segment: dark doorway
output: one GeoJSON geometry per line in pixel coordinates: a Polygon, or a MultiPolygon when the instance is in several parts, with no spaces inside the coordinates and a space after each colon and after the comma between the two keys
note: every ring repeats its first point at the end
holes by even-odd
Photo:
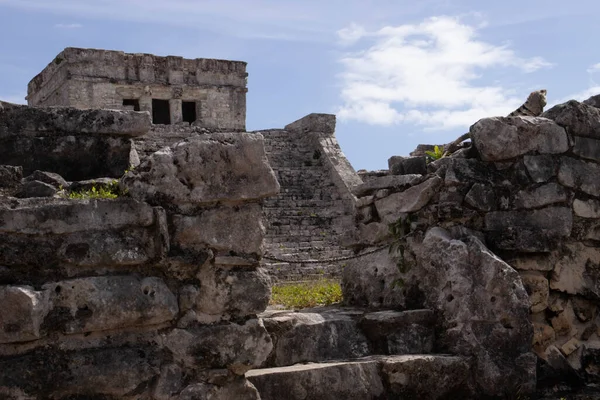
{"type": "Polygon", "coordinates": [[[171,123],[169,102],[170,101],[166,100],[152,99],[152,120],[153,124],[163,124],[167,125],[171,123]]]}
{"type": "Polygon", "coordinates": [[[124,99],[122,104],[126,110],[140,111],[139,100],[137,99],[124,99]]]}
{"type": "Polygon", "coordinates": [[[190,101],[183,101],[182,104],[182,118],[184,122],[192,123],[196,121],[197,116],[196,115],[196,102],[190,101]]]}

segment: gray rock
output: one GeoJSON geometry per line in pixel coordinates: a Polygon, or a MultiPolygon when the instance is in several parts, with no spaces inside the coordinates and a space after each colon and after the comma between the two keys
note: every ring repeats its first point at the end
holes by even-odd
{"type": "Polygon", "coordinates": [[[47,292],[41,291],[36,291],[33,287],[25,286],[0,286],[0,304],[2,304],[2,312],[0,312],[0,343],[22,342],[39,339],[41,336],[40,328],[49,308],[47,292]]]}
{"type": "Polygon", "coordinates": [[[583,104],[598,108],[600,108],[600,95],[595,95],[582,102],[583,104]]]}
{"type": "Polygon", "coordinates": [[[426,158],[423,156],[411,157],[393,156],[388,159],[388,166],[389,170],[392,175],[403,175],[410,174],[427,175],[427,169],[426,158]]]}
{"type": "Polygon", "coordinates": [[[20,166],[0,165],[0,188],[10,188],[15,187],[19,185],[21,181],[23,173],[23,168],[20,166]]]}
{"type": "Polygon", "coordinates": [[[499,174],[487,164],[475,159],[466,159],[460,158],[446,157],[435,161],[436,165],[440,168],[445,167],[444,185],[449,186],[453,186],[470,185],[476,182],[484,184],[491,184],[499,179],[499,174]]]}
{"type": "Polygon", "coordinates": [[[557,165],[554,161],[553,157],[549,155],[541,155],[537,156],[527,155],[523,157],[524,164],[530,177],[534,182],[539,183],[545,182],[557,174],[557,165]]]}
{"type": "Polygon", "coordinates": [[[568,199],[568,194],[565,188],[556,183],[549,183],[538,187],[526,190],[522,190],[517,193],[514,200],[516,208],[525,209],[537,208],[557,203],[565,203],[568,199]]]}
{"type": "Polygon", "coordinates": [[[96,178],[94,179],[79,181],[72,182],[69,187],[69,191],[89,191],[95,188],[98,190],[101,188],[105,189],[105,190],[118,185],[118,180],[111,178],[96,178]]]}
{"type": "Polygon", "coordinates": [[[246,373],[247,379],[257,388],[262,400],[305,400],[309,399],[330,400],[374,400],[382,398],[386,392],[379,373],[380,364],[377,360],[365,359],[353,361],[309,364],[253,370],[246,373]]]}
{"type": "Polygon", "coordinates": [[[600,165],[591,162],[587,162],[568,157],[562,157],[558,174],[558,179],[559,183],[567,187],[573,188],[594,196],[600,196],[600,185],[597,184],[600,180],[600,165]]]}
{"type": "Polygon", "coordinates": [[[495,117],[481,119],[470,128],[471,138],[483,161],[498,161],[511,159],[523,155],[534,152],[542,154],[557,154],[566,152],[569,147],[568,137],[564,129],[549,119],[537,117],[495,117]]]}
{"type": "Polygon", "coordinates": [[[185,206],[192,207],[202,204],[209,204],[224,201],[254,200],[278,194],[279,185],[265,155],[262,135],[241,133],[220,133],[193,137],[152,154],[140,166],[129,172],[122,179],[122,183],[132,197],[167,206],[185,206]]]}
{"type": "Polygon", "coordinates": [[[585,200],[574,199],[573,204],[573,208],[575,215],[584,218],[591,218],[596,219],[600,218],[600,201],[592,199],[585,200]]]}
{"type": "Polygon", "coordinates": [[[201,283],[201,288],[194,302],[194,310],[199,313],[216,316],[237,317],[245,317],[257,314],[265,310],[269,302],[271,294],[270,278],[264,269],[232,269],[216,267],[211,265],[204,265],[197,276],[201,283]]]}
{"type": "Polygon", "coordinates": [[[43,133],[43,136],[87,135],[116,135],[128,137],[143,135],[149,131],[151,124],[149,113],[101,109],[79,109],[67,107],[15,107],[4,111],[0,116],[0,138],[7,138],[13,136],[38,136],[43,133]]]}
{"type": "Polygon", "coordinates": [[[354,318],[340,310],[328,309],[320,312],[282,312],[263,318],[264,324],[274,343],[273,351],[264,367],[280,367],[305,362],[315,362],[363,357],[369,354],[369,344],[366,338],[358,327],[354,318]]]}
{"type": "Polygon", "coordinates": [[[528,296],[517,272],[492,253],[475,236],[459,240],[453,239],[445,230],[436,227],[428,230],[422,243],[412,246],[417,255],[418,266],[414,270],[427,303],[432,309],[441,312],[443,326],[446,330],[442,344],[450,353],[475,357],[473,374],[479,396],[515,392],[523,385],[528,389],[535,389],[535,356],[530,359],[533,331],[529,318],[528,296]]]}
{"type": "Polygon", "coordinates": [[[460,357],[413,355],[386,359],[383,363],[382,374],[387,385],[392,393],[400,398],[429,400],[438,399],[457,399],[470,397],[468,391],[470,370],[470,366],[466,359],[460,357]]]}
{"type": "Polygon", "coordinates": [[[173,245],[185,250],[202,250],[208,247],[218,250],[233,251],[237,253],[256,254],[261,253],[263,239],[265,231],[261,206],[256,203],[232,207],[222,207],[205,210],[199,216],[187,216],[175,214],[172,218],[173,232],[172,241],[173,245]]]}
{"type": "Polygon", "coordinates": [[[484,229],[487,241],[499,249],[516,250],[527,252],[546,252],[554,249],[558,240],[570,236],[573,223],[572,209],[566,207],[548,207],[543,209],[528,211],[496,211],[486,214],[484,222],[484,229]]]}
{"type": "Polygon", "coordinates": [[[107,330],[133,326],[154,325],[170,321],[175,318],[178,312],[177,299],[160,278],[151,278],[140,279],[130,276],[113,276],[111,277],[91,277],[51,283],[44,285],[44,289],[49,291],[51,295],[52,308],[47,317],[45,323],[63,331],[68,334],[107,330]]]}
{"type": "Polygon", "coordinates": [[[205,383],[201,383],[193,384],[185,388],[175,399],[178,400],[236,400],[260,400],[261,398],[254,386],[244,378],[238,378],[232,382],[228,382],[226,385],[222,386],[213,385],[205,383]]]}
{"type": "Polygon", "coordinates": [[[524,272],[520,272],[521,279],[528,294],[531,306],[531,312],[535,313],[543,311],[548,307],[549,291],[549,285],[548,281],[542,272],[536,271],[528,271],[524,272]]]}
{"type": "Polygon", "coordinates": [[[358,197],[362,197],[366,195],[371,194],[381,189],[405,189],[423,182],[423,177],[420,175],[403,175],[399,176],[389,175],[377,177],[357,186],[352,189],[353,194],[358,197]]]}
{"type": "Polygon", "coordinates": [[[583,104],[574,100],[569,101],[555,106],[543,113],[542,116],[553,120],[559,125],[565,128],[567,132],[573,135],[596,138],[600,139],[600,109],[589,105],[583,104]]]}
{"type": "Polygon", "coordinates": [[[431,199],[442,184],[442,179],[435,175],[421,184],[411,187],[403,192],[394,193],[387,197],[376,201],[375,205],[379,216],[384,222],[389,223],[395,222],[402,213],[408,213],[417,211],[424,207],[431,199]]]}
{"type": "Polygon", "coordinates": [[[52,197],[57,193],[57,188],[49,184],[35,180],[25,182],[22,186],[20,191],[16,195],[17,197],[24,198],[52,197]]]}
{"type": "Polygon", "coordinates": [[[181,391],[183,383],[183,374],[181,368],[176,364],[169,364],[161,366],[160,373],[153,392],[153,399],[160,400],[171,400],[175,394],[181,391]]]}
{"type": "Polygon", "coordinates": [[[336,116],[332,114],[326,114],[312,113],[290,124],[286,125],[284,129],[288,131],[304,133],[309,132],[318,132],[332,134],[334,133],[336,124],[336,116]]]}
{"type": "Polygon", "coordinates": [[[256,319],[249,319],[242,325],[231,323],[223,323],[216,325],[199,325],[186,329],[176,329],[164,336],[165,345],[173,354],[175,361],[189,368],[199,369],[210,368],[226,368],[235,374],[242,375],[250,369],[259,367],[267,358],[273,347],[272,341],[261,320],[256,319]]]}
{"type": "Polygon", "coordinates": [[[479,183],[475,183],[467,193],[465,196],[465,202],[469,205],[477,210],[482,211],[490,211],[496,209],[496,198],[493,189],[489,187],[479,183]]]}
{"type": "Polygon", "coordinates": [[[596,301],[600,300],[600,250],[593,247],[588,247],[580,243],[566,244],[564,252],[555,265],[550,281],[550,289],[559,291],[573,295],[579,295],[596,301]]]}
{"type": "Polygon", "coordinates": [[[596,139],[576,136],[573,136],[574,146],[572,151],[576,155],[582,158],[591,160],[596,161],[600,161],[600,140],[596,139]]]}
{"type": "Polygon", "coordinates": [[[69,185],[63,177],[58,174],[50,172],[36,170],[30,175],[24,178],[24,182],[36,181],[40,181],[50,185],[57,189],[63,188],[65,189],[69,187],[69,185]]]}
{"type": "Polygon", "coordinates": [[[374,354],[426,354],[432,352],[434,343],[434,334],[435,316],[431,310],[411,310],[407,311],[384,311],[367,313],[361,319],[359,325],[369,340],[373,349],[374,354]]]}

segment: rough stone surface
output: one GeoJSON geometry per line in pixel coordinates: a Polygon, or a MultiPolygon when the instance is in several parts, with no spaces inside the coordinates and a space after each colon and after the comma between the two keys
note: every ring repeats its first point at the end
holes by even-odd
{"type": "Polygon", "coordinates": [[[0,286],[0,304],[2,304],[2,311],[0,314],[0,343],[22,342],[26,341],[39,339],[41,335],[40,328],[44,318],[48,311],[49,306],[47,292],[33,290],[34,288],[26,286],[0,286]]]}
{"type": "Polygon", "coordinates": [[[440,178],[436,176],[418,185],[412,187],[402,192],[395,193],[389,196],[375,202],[375,206],[380,217],[385,222],[390,223],[395,221],[401,213],[406,213],[418,211],[429,202],[442,182],[440,178]]]}
{"type": "Polygon", "coordinates": [[[212,400],[228,400],[232,399],[241,400],[260,400],[261,398],[254,386],[246,380],[241,378],[222,386],[203,383],[194,384],[187,387],[175,398],[178,400],[197,400],[201,399],[212,400]]]}
{"type": "Polygon", "coordinates": [[[131,326],[160,324],[172,320],[178,313],[177,299],[160,278],[151,278],[137,279],[129,276],[119,277],[102,277],[84,278],[48,284],[43,288],[51,293],[52,309],[49,314],[48,320],[56,319],[58,324],[62,326],[65,333],[79,333],[115,329],[131,326]]]}
{"type": "Polygon", "coordinates": [[[409,174],[407,175],[403,175],[397,176],[393,175],[383,176],[372,179],[353,188],[353,192],[356,196],[361,197],[375,192],[381,189],[393,188],[396,189],[404,189],[421,183],[423,179],[421,175],[413,174],[409,174]]]}
{"type": "Polygon", "coordinates": [[[582,244],[573,244],[567,246],[567,250],[562,258],[556,263],[550,283],[550,288],[571,294],[579,294],[596,300],[600,300],[600,250],[593,247],[588,247],[582,244]]]}
{"type": "Polygon", "coordinates": [[[591,218],[596,219],[600,218],[600,201],[592,199],[586,200],[574,199],[573,204],[573,208],[575,215],[584,218],[591,218]]]}
{"type": "Polygon", "coordinates": [[[549,283],[542,273],[531,271],[529,272],[521,272],[521,279],[528,294],[531,305],[531,312],[536,313],[544,310],[548,307],[549,289],[549,283]]]}
{"type": "Polygon", "coordinates": [[[524,164],[526,168],[529,175],[534,182],[539,183],[545,182],[557,174],[557,166],[552,156],[548,155],[544,155],[534,156],[528,155],[523,158],[524,164]]]}
{"type": "Polygon", "coordinates": [[[393,156],[388,159],[388,167],[391,174],[396,175],[416,174],[425,175],[427,172],[426,158],[422,156],[410,157],[393,156]]]}
{"type": "Polygon", "coordinates": [[[24,198],[49,197],[52,197],[56,194],[57,190],[54,186],[40,181],[34,180],[25,182],[22,186],[21,189],[16,195],[17,197],[24,198]]]}
{"type": "Polygon", "coordinates": [[[564,129],[549,119],[542,119],[538,117],[495,117],[481,119],[471,127],[470,132],[473,143],[484,161],[498,161],[510,159],[533,152],[537,152],[541,154],[559,154],[567,151],[569,147],[568,139],[564,129]]]}
{"type": "Polygon", "coordinates": [[[9,188],[17,186],[21,181],[23,174],[23,170],[21,166],[0,165],[0,188],[9,188]]]}
{"type": "Polygon", "coordinates": [[[515,207],[528,209],[541,207],[557,203],[566,203],[568,199],[568,194],[565,188],[556,183],[549,183],[530,190],[519,191],[515,197],[515,207]]]}
{"type": "Polygon", "coordinates": [[[24,178],[25,181],[40,181],[45,183],[51,185],[57,189],[63,188],[67,188],[70,186],[67,182],[63,177],[58,174],[50,172],[36,170],[30,175],[24,178]]]}
{"type": "Polygon", "coordinates": [[[126,174],[122,179],[123,186],[128,189],[131,196],[159,205],[171,204],[179,206],[215,203],[219,201],[235,201],[259,199],[276,194],[279,190],[279,185],[268,163],[264,150],[262,137],[258,135],[223,133],[194,137],[178,144],[172,148],[166,148],[151,155],[140,166],[126,174]]]}
{"type": "Polygon", "coordinates": [[[492,394],[515,390],[522,385],[535,386],[535,357],[530,360],[530,351],[533,334],[528,312],[529,304],[527,293],[517,272],[489,251],[478,239],[471,237],[461,240],[454,239],[442,228],[432,228],[427,233],[417,252],[422,283],[420,287],[432,308],[443,312],[443,323],[446,329],[444,344],[453,354],[474,355],[474,378],[480,394],[492,394]],[[530,363],[524,360],[533,361],[533,373],[530,363]]]}
{"type": "Polygon", "coordinates": [[[561,185],[583,191],[585,193],[595,196],[600,196],[600,187],[597,183],[600,178],[600,165],[595,163],[587,162],[569,157],[562,157],[558,174],[558,180],[561,185]]]}
{"type": "Polygon", "coordinates": [[[553,120],[559,125],[564,127],[570,134],[587,137],[600,138],[600,109],[574,100],[569,101],[555,106],[543,113],[542,116],[553,120]]]}

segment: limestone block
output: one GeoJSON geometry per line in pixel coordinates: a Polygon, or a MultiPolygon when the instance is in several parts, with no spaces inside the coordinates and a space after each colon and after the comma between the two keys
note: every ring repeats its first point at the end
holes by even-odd
{"type": "Polygon", "coordinates": [[[581,342],[577,339],[576,338],[572,338],[560,347],[561,350],[564,355],[568,357],[569,356],[574,352],[581,346],[581,342]]]}
{"type": "Polygon", "coordinates": [[[192,207],[196,205],[227,201],[253,200],[275,195],[279,192],[279,185],[265,154],[262,135],[241,133],[220,133],[215,134],[195,136],[152,154],[138,167],[124,176],[121,182],[133,198],[146,199],[150,203],[192,207]]]}
{"type": "Polygon", "coordinates": [[[152,277],[142,279],[131,276],[112,276],[83,278],[47,284],[43,287],[51,293],[51,300],[53,307],[47,318],[49,324],[61,329],[66,333],[77,333],[108,330],[134,326],[153,325],[167,322],[175,318],[178,312],[178,306],[176,297],[167,287],[161,279],[152,277]]]}
{"type": "Polygon", "coordinates": [[[533,271],[526,272],[521,272],[520,275],[524,286],[529,296],[531,313],[535,313],[540,312],[544,310],[548,307],[549,289],[548,281],[541,272],[533,271]]]}
{"type": "Polygon", "coordinates": [[[535,357],[530,352],[533,334],[530,318],[528,296],[518,273],[484,246],[481,241],[473,236],[456,239],[443,229],[436,227],[428,230],[421,244],[415,242],[412,247],[417,256],[417,267],[413,268],[416,279],[429,307],[441,313],[444,326],[450,327],[446,331],[445,342],[449,352],[475,358],[473,374],[479,394],[509,392],[523,385],[535,388],[535,357]],[[492,350],[501,348],[502,352],[492,350]]]}
{"type": "Polygon", "coordinates": [[[498,248],[510,250],[516,250],[528,252],[549,252],[555,248],[558,239],[570,236],[573,223],[572,210],[566,207],[548,207],[542,209],[527,211],[495,211],[487,213],[484,220],[486,238],[498,248]]]}
{"type": "Polygon", "coordinates": [[[53,186],[49,184],[35,180],[24,182],[21,188],[16,195],[16,197],[25,198],[53,197],[57,193],[57,189],[53,186]]]}
{"type": "Polygon", "coordinates": [[[436,161],[436,164],[441,167],[445,166],[446,170],[444,180],[444,184],[447,186],[471,185],[475,182],[485,184],[489,184],[495,181],[498,181],[500,176],[496,170],[488,164],[475,159],[468,159],[460,158],[446,157],[436,161]]]}
{"type": "Polygon", "coordinates": [[[570,134],[580,136],[596,138],[600,138],[600,109],[574,100],[569,101],[555,106],[543,113],[542,116],[553,120],[559,125],[565,128],[570,134]]]}
{"type": "Polygon", "coordinates": [[[261,268],[255,269],[228,269],[210,265],[204,265],[197,276],[201,283],[201,288],[195,297],[193,309],[198,313],[207,314],[214,316],[223,316],[229,318],[245,317],[257,314],[265,310],[269,302],[271,294],[271,281],[265,270],[261,268]]]}
{"type": "Polygon", "coordinates": [[[506,160],[534,152],[541,154],[557,154],[566,152],[569,148],[568,138],[564,128],[549,119],[537,117],[493,117],[479,120],[470,129],[471,138],[483,161],[497,161],[506,160]]]}
{"type": "Polygon", "coordinates": [[[573,153],[578,156],[582,158],[591,160],[596,161],[600,161],[600,140],[578,136],[574,136],[573,139],[574,142],[573,153]]]}
{"type": "Polygon", "coordinates": [[[568,157],[562,157],[561,160],[558,176],[559,183],[567,187],[582,191],[593,196],[600,196],[600,185],[597,184],[600,179],[600,165],[591,162],[587,162],[568,157]]]}
{"type": "Polygon", "coordinates": [[[510,258],[505,261],[517,270],[534,271],[552,271],[554,268],[556,260],[556,256],[553,252],[548,254],[519,254],[513,258],[510,258]]]}
{"type": "Polygon", "coordinates": [[[272,341],[261,320],[256,319],[249,319],[242,325],[231,323],[224,323],[216,325],[199,325],[186,329],[176,329],[164,336],[165,345],[173,354],[174,360],[190,368],[226,368],[235,374],[242,375],[252,368],[258,368],[267,358],[273,347],[272,341]]]}
{"type": "Polygon", "coordinates": [[[23,174],[23,168],[20,166],[0,165],[0,188],[9,188],[18,186],[20,184],[23,174]]]}
{"type": "Polygon", "coordinates": [[[573,295],[577,294],[593,300],[600,300],[600,274],[598,273],[600,268],[600,249],[592,247],[588,247],[580,243],[573,243],[566,245],[567,252],[558,261],[550,281],[550,288],[556,290],[568,293],[573,295]]]}
{"type": "Polygon", "coordinates": [[[533,338],[533,345],[536,352],[541,358],[545,353],[546,348],[556,340],[556,335],[554,329],[549,325],[545,323],[541,323],[533,322],[533,329],[534,333],[533,338]]]}
{"type": "Polygon", "coordinates": [[[24,178],[25,182],[34,181],[40,181],[51,185],[57,189],[63,188],[65,189],[69,187],[69,183],[61,176],[55,173],[44,171],[35,170],[32,174],[24,178]]]}
{"type": "Polygon", "coordinates": [[[402,192],[394,193],[387,197],[376,201],[375,205],[379,216],[383,222],[390,223],[395,222],[398,217],[403,213],[408,213],[417,211],[424,207],[432,198],[442,183],[442,179],[437,176],[435,176],[422,183],[412,187],[402,192]]]}
{"type": "Polygon", "coordinates": [[[32,287],[26,286],[0,286],[0,302],[1,306],[0,319],[0,343],[22,342],[39,339],[41,335],[40,328],[49,308],[47,292],[37,291],[32,287]]]}
{"type": "Polygon", "coordinates": [[[222,400],[260,400],[261,398],[258,392],[254,386],[244,378],[240,377],[232,382],[228,382],[224,385],[220,386],[206,383],[198,383],[187,386],[174,400],[195,400],[199,399],[222,400]]]}
{"type": "Polygon", "coordinates": [[[586,200],[574,199],[573,204],[573,208],[575,215],[583,218],[587,218],[600,219],[600,201],[592,199],[586,200]]]}
{"type": "Polygon", "coordinates": [[[160,373],[153,392],[153,399],[160,400],[171,400],[176,393],[180,392],[183,384],[183,374],[181,368],[176,364],[169,364],[161,366],[160,373]]]}
{"type": "Polygon", "coordinates": [[[530,177],[534,182],[539,183],[545,182],[557,174],[557,165],[551,155],[525,155],[523,159],[525,167],[530,177]]]}
{"type": "Polygon", "coordinates": [[[596,314],[597,308],[596,304],[592,301],[583,298],[577,297],[571,297],[571,305],[572,303],[574,313],[578,320],[584,323],[590,321],[595,318],[596,314]]]}
{"type": "Polygon", "coordinates": [[[336,116],[332,114],[327,114],[311,113],[300,119],[285,126],[285,130],[299,133],[314,132],[318,132],[332,134],[335,132],[336,120],[336,116]]]}
{"type": "Polygon", "coordinates": [[[565,188],[556,183],[550,183],[537,187],[519,191],[516,195],[514,201],[515,208],[523,208],[528,209],[541,207],[557,203],[565,203],[568,198],[568,194],[565,188]]]}
{"type": "Polygon", "coordinates": [[[588,105],[593,107],[600,108],[600,95],[594,95],[582,102],[582,104],[588,105]]]}
{"type": "Polygon", "coordinates": [[[55,347],[30,352],[22,356],[0,358],[0,370],[2,374],[0,381],[0,391],[20,390],[36,397],[17,397],[26,399],[35,398],[127,398],[133,392],[139,390],[136,395],[142,398],[147,398],[143,393],[153,380],[159,373],[160,353],[142,345],[121,347],[110,347],[99,349],[89,349],[78,351],[68,351],[55,347]]]}
{"type": "Polygon", "coordinates": [[[218,250],[232,251],[250,254],[255,253],[260,254],[265,230],[263,223],[262,208],[257,204],[248,204],[240,206],[230,207],[226,206],[207,210],[196,216],[188,216],[176,214],[172,218],[173,231],[172,244],[182,249],[193,250],[202,250],[208,247],[218,250]]]}
{"type": "Polygon", "coordinates": [[[496,198],[493,190],[489,187],[479,183],[475,183],[467,193],[464,199],[466,203],[477,210],[482,211],[490,211],[496,208],[496,198]]]}
{"type": "Polygon", "coordinates": [[[408,157],[397,156],[393,156],[388,159],[388,166],[389,170],[392,175],[401,175],[412,174],[427,175],[427,168],[426,159],[424,156],[408,157]]]}
{"type": "Polygon", "coordinates": [[[378,177],[372,179],[357,186],[352,189],[353,194],[360,198],[376,192],[382,189],[394,189],[399,190],[408,188],[424,181],[422,175],[411,174],[413,175],[390,175],[378,177]]]}
{"type": "Polygon", "coordinates": [[[62,234],[93,230],[107,230],[118,229],[130,226],[150,226],[154,221],[153,209],[148,205],[131,199],[123,198],[115,200],[81,200],[51,199],[41,202],[37,200],[26,199],[14,201],[10,204],[0,201],[0,232],[24,234],[62,234]]]}

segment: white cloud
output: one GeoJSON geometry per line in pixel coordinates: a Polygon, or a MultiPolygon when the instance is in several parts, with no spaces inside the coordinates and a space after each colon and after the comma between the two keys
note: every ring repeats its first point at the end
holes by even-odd
{"type": "Polygon", "coordinates": [[[64,29],[79,29],[83,27],[83,25],[79,23],[75,23],[65,24],[60,23],[54,25],[55,28],[64,29]]]}
{"type": "Polygon", "coordinates": [[[589,67],[587,70],[588,73],[591,74],[598,72],[600,72],[600,62],[589,67]]]}
{"type": "Polygon", "coordinates": [[[482,71],[511,68],[524,73],[530,73],[552,65],[540,57],[520,58],[507,45],[494,45],[478,39],[476,28],[462,23],[459,19],[445,16],[429,18],[418,24],[385,27],[375,32],[367,32],[354,25],[337,33],[342,41],[348,42],[362,38],[371,40],[370,46],[362,50],[349,54],[341,60],[343,71],[340,75],[342,105],[337,112],[341,119],[362,121],[370,124],[389,125],[405,122],[414,123],[427,127],[450,128],[468,126],[484,116],[505,115],[520,105],[529,93],[514,93],[498,84],[487,83],[482,80],[482,71]]]}

